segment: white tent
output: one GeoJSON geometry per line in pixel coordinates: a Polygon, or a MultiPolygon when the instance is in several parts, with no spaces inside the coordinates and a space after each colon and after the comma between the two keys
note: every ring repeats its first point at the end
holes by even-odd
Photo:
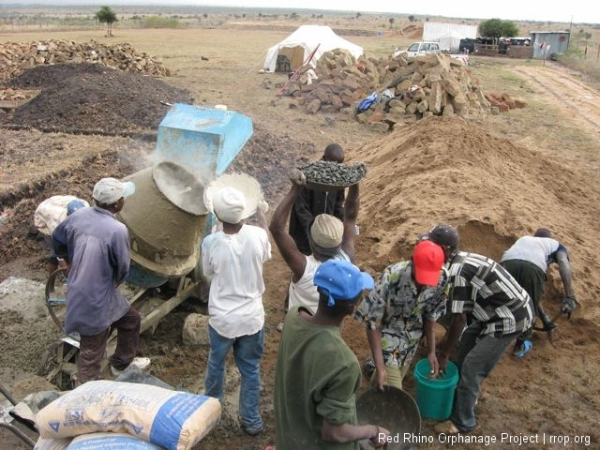
{"type": "Polygon", "coordinates": [[[437,40],[439,44],[442,51],[448,51],[452,52],[454,51],[458,51],[460,44],[461,39],[466,37],[455,31],[450,31],[450,32],[439,37],[437,40]]]}
{"type": "Polygon", "coordinates": [[[336,35],[331,28],[327,26],[311,25],[303,25],[281,42],[269,48],[265,59],[264,68],[272,72],[277,70],[284,71],[289,71],[294,70],[301,66],[314,50],[319,46],[310,62],[311,67],[315,67],[318,60],[325,52],[336,49],[344,49],[348,50],[350,54],[356,58],[360,57],[363,53],[363,48],[336,35]],[[278,56],[280,64],[278,68],[278,56]]]}

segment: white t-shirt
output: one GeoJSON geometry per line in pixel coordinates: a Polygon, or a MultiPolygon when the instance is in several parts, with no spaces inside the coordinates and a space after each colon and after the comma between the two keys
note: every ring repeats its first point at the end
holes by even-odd
{"type": "Polygon", "coordinates": [[[516,260],[527,261],[539,267],[542,271],[546,272],[549,263],[556,260],[556,253],[561,249],[566,251],[564,246],[554,239],[543,237],[525,236],[518,239],[512,247],[505,251],[501,259],[501,262],[512,260],[516,260]]]}
{"type": "Polygon", "coordinates": [[[289,288],[289,310],[296,306],[302,306],[310,310],[312,314],[316,313],[319,301],[319,296],[317,288],[313,282],[315,273],[321,262],[315,259],[313,255],[306,256],[306,265],[305,270],[301,278],[295,283],[291,282],[289,288]]]}
{"type": "Polygon", "coordinates": [[[262,298],[265,288],[263,277],[263,263],[271,258],[271,245],[266,231],[259,227],[244,224],[238,233],[229,235],[221,231],[209,235],[202,241],[202,265],[204,276],[212,277],[209,295],[209,323],[221,336],[231,339],[246,335],[253,335],[262,329],[264,324],[264,312],[262,298]]]}

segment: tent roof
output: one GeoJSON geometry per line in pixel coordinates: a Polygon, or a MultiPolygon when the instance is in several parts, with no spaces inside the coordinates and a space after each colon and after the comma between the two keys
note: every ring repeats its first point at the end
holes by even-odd
{"type": "Polygon", "coordinates": [[[277,53],[280,49],[301,46],[305,49],[304,54],[306,59],[310,54],[318,45],[319,47],[310,64],[314,67],[322,54],[328,51],[340,48],[348,50],[356,59],[363,54],[363,48],[335,34],[329,26],[313,25],[302,25],[284,40],[273,46],[267,52],[267,56],[265,60],[265,67],[274,72],[276,61],[277,53]]]}

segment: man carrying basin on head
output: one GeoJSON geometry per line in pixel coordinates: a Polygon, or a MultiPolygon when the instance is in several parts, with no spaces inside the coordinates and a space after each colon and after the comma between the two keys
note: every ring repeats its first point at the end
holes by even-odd
{"type": "MultiPolygon", "coordinates": [[[[316,216],[320,214],[326,214],[331,215],[343,222],[344,216],[344,209],[345,191],[342,189],[332,192],[324,190],[316,190],[303,186],[294,201],[289,217],[289,233],[292,237],[299,251],[305,255],[311,255],[311,249],[309,239],[310,228],[316,216]]],[[[339,144],[333,143],[326,147],[320,160],[343,164],[345,157],[345,152],[339,144]]],[[[286,312],[289,305],[289,291],[286,296],[284,307],[286,312]]],[[[278,331],[282,331],[283,321],[278,326],[278,331]]]]}
{"type": "Polygon", "coordinates": [[[292,277],[288,291],[290,308],[297,306],[303,306],[307,308],[314,314],[317,309],[319,296],[316,287],[313,283],[313,276],[319,265],[330,259],[342,259],[354,263],[355,253],[356,231],[355,226],[360,204],[358,183],[349,187],[348,192],[344,205],[344,222],[329,214],[318,214],[310,226],[309,239],[312,254],[307,256],[300,251],[293,238],[285,229],[286,220],[289,216],[292,205],[306,183],[306,178],[301,171],[295,170],[291,177],[292,185],[290,190],[277,207],[272,216],[269,229],[282,256],[292,271],[292,277]]]}
{"type": "Polygon", "coordinates": [[[234,358],[241,375],[241,386],[239,402],[239,414],[244,431],[251,435],[259,435],[264,428],[259,408],[260,386],[260,362],[263,352],[265,315],[262,298],[265,288],[263,277],[263,264],[271,258],[271,248],[267,231],[266,212],[269,206],[263,201],[259,201],[257,208],[258,227],[243,223],[246,199],[243,193],[232,187],[223,187],[215,192],[211,200],[214,212],[223,225],[223,229],[207,236],[202,243],[202,266],[204,275],[211,279],[208,304],[210,352],[205,381],[205,394],[222,400],[227,353],[233,347],[234,358]]]}
{"type": "Polygon", "coordinates": [[[112,374],[116,376],[131,364],[144,369],[150,364],[149,358],[134,358],[138,346],[141,316],[128,302],[118,290],[118,286],[125,281],[129,271],[130,258],[129,235],[126,227],[113,216],[122,209],[126,198],[134,193],[136,187],[130,182],[124,183],[114,178],[103,178],[95,184],[93,192],[95,207],[83,209],[72,215],[56,227],[52,236],[55,251],[58,257],[64,257],[69,267],[65,329],[68,334],[76,332],[80,337],[80,348],[77,364],[78,371],[76,385],[99,378],[108,338],[112,329],[117,328],[117,345],[114,353],[110,358],[112,374]]]}
{"type": "MultiPolygon", "coordinates": [[[[333,192],[320,190],[314,190],[304,186],[295,199],[289,218],[289,233],[294,240],[299,251],[308,256],[311,254],[311,248],[309,242],[309,229],[316,216],[320,214],[328,214],[338,218],[341,222],[344,218],[344,204],[345,194],[343,189],[338,190],[333,192]]],[[[340,145],[336,144],[329,144],[325,149],[324,154],[320,160],[334,162],[341,164],[344,162],[345,156],[344,151],[340,145]]]]}
{"type": "Polygon", "coordinates": [[[434,327],[437,319],[445,312],[446,304],[448,275],[443,266],[445,262],[444,252],[440,246],[430,241],[423,241],[416,244],[411,260],[399,262],[387,267],[382,274],[378,283],[357,309],[354,315],[355,319],[366,323],[368,339],[375,367],[371,381],[382,391],[387,384],[402,390],[402,382],[410,366],[424,332],[428,343],[428,357],[432,371],[430,376],[437,376],[439,368],[435,350],[435,338],[434,327]]]}
{"type": "Polygon", "coordinates": [[[355,395],[361,384],[361,374],[358,360],[341,336],[340,328],[345,318],[353,313],[355,306],[365,291],[373,288],[373,279],[349,262],[331,259],[318,266],[314,276],[314,284],[318,290],[319,298],[318,307],[315,313],[303,306],[291,307],[287,315],[279,346],[275,379],[274,405],[276,428],[276,450],[337,449],[359,449],[359,440],[368,439],[373,446],[380,447],[385,444],[389,434],[388,430],[373,424],[358,425],[355,395]]]}

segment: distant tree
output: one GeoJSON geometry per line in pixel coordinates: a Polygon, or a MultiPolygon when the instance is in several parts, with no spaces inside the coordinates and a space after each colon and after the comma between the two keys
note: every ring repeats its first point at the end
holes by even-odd
{"type": "Polygon", "coordinates": [[[390,17],[389,20],[389,24],[390,24],[389,28],[392,29],[395,19],[392,17],[390,17]]]}
{"type": "Polygon", "coordinates": [[[359,12],[357,12],[356,15],[356,19],[358,19],[363,15],[359,12]]]}
{"type": "Polygon", "coordinates": [[[95,14],[95,18],[101,23],[107,23],[107,36],[112,36],[112,24],[118,21],[117,17],[114,11],[108,6],[104,6],[95,14]]]}
{"type": "Polygon", "coordinates": [[[512,37],[517,35],[519,30],[517,26],[511,21],[506,21],[496,18],[481,22],[479,26],[479,31],[482,36],[497,39],[501,37],[512,37]]]}
{"type": "Polygon", "coordinates": [[[203,18],[206,18],[204,19],[208,18],[208,14],[206,13],[204,13],[203,16],[203,18]]]}
{"type": "Polygon", "coordinates": [[[413,15],[409,15],[411,16],[408,16],[408,18],[410,22],[414,22],[416,19],[417,18],[413,15]]]}

